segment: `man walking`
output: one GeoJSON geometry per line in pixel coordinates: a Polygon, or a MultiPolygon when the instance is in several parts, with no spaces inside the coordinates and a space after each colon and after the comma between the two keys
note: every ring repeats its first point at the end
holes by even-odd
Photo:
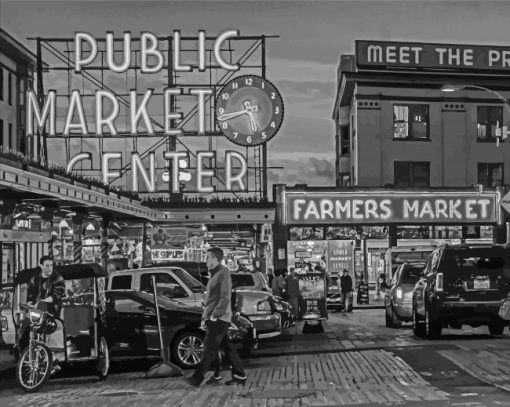
{"type": "Polygon", "coordinates": [[[352,312],[352,300],[353,284],[352,279],[349,274],[347,269],[343,269],[343,274],[340,278],[340,282],[342,299],[343,311],[346,312],[352,312]]]}
{"type": "MultiPolygon", "coordinates": [[[[218,357],[220,346],[226,334],[231,323],[232,315],[231,299],[232,291],[232,286],[230,274],[227,268],[221,264],[223,257],[223,252],[219,247],[214,247],[208,250],[207,259],[207,267],[211,275],[211,277],[207,285],[207,296],[202,317],[203,324],[205,324],[207,333],[205,338],[203,358],[192,375],[185,380],[191,385],[197,387],[202,383],[205,375],[215,363],[218,357]]],[[[232,374],[232,382],[243,383],[247,380],[239,360],[239,366],[234,367],[236,374],[232,374]]],[[[237,360],[231,360],[232,363],[237,363],[237,360]]]]}

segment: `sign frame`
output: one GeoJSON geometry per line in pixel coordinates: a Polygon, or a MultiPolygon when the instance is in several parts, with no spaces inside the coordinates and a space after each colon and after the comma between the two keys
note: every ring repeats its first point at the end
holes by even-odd
{"type": "MultiPolygon", "coordinates": [[[[321,226],[330,225],[386,225],[390,224],[403,225],[460,225],[464,224],[489,225],[501,224],[502,215],[499,206],[501,194],[499,191],[478,191],[474,190],[458,191],[447,190],[443,191],[374,190],[335,191],[325,190],[290,191],[286,190],[283,199],[284,224],[290,226],[305,225],[312,224],[321,226]],[[392,201],[379,208],[384,214],[389,206],[392,211],[392,217],[376,218],[354,219],[354,215],[341,219],[330,218],[322,219],[315,217],[308,219],[300,218],[292,219],[292,205],[296,199],[303,199],[305,203],[300,210],[302,214],[307,211],[306,207],[311,200],[319,201],[328,199],[334,203],[338,200],[355,202],[366,206],[368,199],[379,203],[384,200],[392,201]],[[461,218],[444,219],[426,218],[403,218],[404,210],[416,212],[415,201],[420,205],[420,211],[423,211],[423,206],[431,206],[421,203],[428,201],[441,200],[454,200],[453,204],[447,201],[448,207],[457,205],[453,210],[456,215],[463,207],[466,211],[461,218]],[[480,203],[482,199],[490,201],[484,205],[487,210],[487,219],[468,218],[466,206],[469,200],[475,200],[468,205],[480,203]],[[393,216],[396,209],[400,210],[402,216],[393,216]],[[404,202],[407,202],[404,209],[404,202]],[[400,206],[396,205],[400,202],[400,206]]],[[[432,207],[433,211],[437,211],[437,207],[432,207]]],[[[480,216],[484,213],[481,207],[480,216]]]]}

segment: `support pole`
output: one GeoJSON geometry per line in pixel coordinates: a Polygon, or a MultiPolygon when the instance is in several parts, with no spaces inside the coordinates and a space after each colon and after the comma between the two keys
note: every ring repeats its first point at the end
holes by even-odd
{"type": "Polygon", "coordinates": [[[146,265],[145,260],[146,256],[147,244],[147,237],[146,222],[143,222],[142,231],[142,256],[141,267],[143,267],[146,265]]]}
{"type": "Polygon", "coordinates": [[[87,214],[84,212],[79,212],[77,211],[76,215],[72,218],[73,228],[73,263],[77,264],[82,263],[82,247],[83,225],[83,221],[87,214]]]}
{"type": "Polygon", "coordinates": [[[108,230],[109,224],[111,220],[111,215],[103,215],[102,219],[101,230],[101,263],[102,266],[106,271],[108,259],[108,230]]]}

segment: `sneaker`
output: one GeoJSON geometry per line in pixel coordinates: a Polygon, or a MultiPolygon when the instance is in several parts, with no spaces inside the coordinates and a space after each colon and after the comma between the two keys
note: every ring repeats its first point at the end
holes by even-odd
{"type": "Polygon", "coordinates": [[[222,378],[220,375],[218,375],[215,374],[209,378],[206,382],[206,385],[218,385],[222,378]]]}
{"type": "Polygon", "coordinates": [[[185,378],[184,381],[191,386],[196,387],[200,387],[200,385],[201,383],[196,380],[193,376],[189,376],[185,378]]]}
{"type": "Polygon", "coordinates": [[[226,382],[227,385],[235,384],[239,384],[243,385],[246,383],[247,377],[248,376],[242,376],[234,374],[233,376],[232,374],[232,378],[231,380],[226,382]]]}

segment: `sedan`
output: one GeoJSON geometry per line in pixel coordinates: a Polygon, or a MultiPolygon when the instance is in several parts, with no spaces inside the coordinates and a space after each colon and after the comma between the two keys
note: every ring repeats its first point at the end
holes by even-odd
{"type": "Polygon", "coordinates": [[[275,297],[269,293],[261,291],[241,290],[236,290],[238,299],[238,306],[242,311],[243,315],[246,315],[255,326],[259,339],[275,337],[281,335],[282,325],[282,312],[286,313],[283,304],[277,305],[275,302],[275,297]],[[277,310],[281,307],[281,311],[277,310]]]}
{"type": "Polygon", "coordinates": [[[412,320],[412,299],[414,287],[420,278],[422,272],[425,265],[424,263],[420,263],[404,262],[397,270],[385,295],[385,319],[387,327],[399,327],[403,321],[408,322],[412,320]]]}
{"type": "MultiPolygon", "coordinates": [[[[145,292],[128,290],[122,291],[106,291],[106,335],[112,359],[156,358],[160,356],[160,346],[157,319],[153,295],[145,292]]],[[[205,332],[200,329],[202,312],[197,309],[158,295],[158,301],[163,332],[163,343],[166,354],[172,362],[185,369],[190,368],[195,368],[201,360],[203,351],[205,332]]],[[[251,323],[244,318],[238,317],[243,319],[241,323],[234,320],[226,336],[233,342],[240,342],[245,354],[254,346],[254,336],[250,330],[251,323]]]]}

